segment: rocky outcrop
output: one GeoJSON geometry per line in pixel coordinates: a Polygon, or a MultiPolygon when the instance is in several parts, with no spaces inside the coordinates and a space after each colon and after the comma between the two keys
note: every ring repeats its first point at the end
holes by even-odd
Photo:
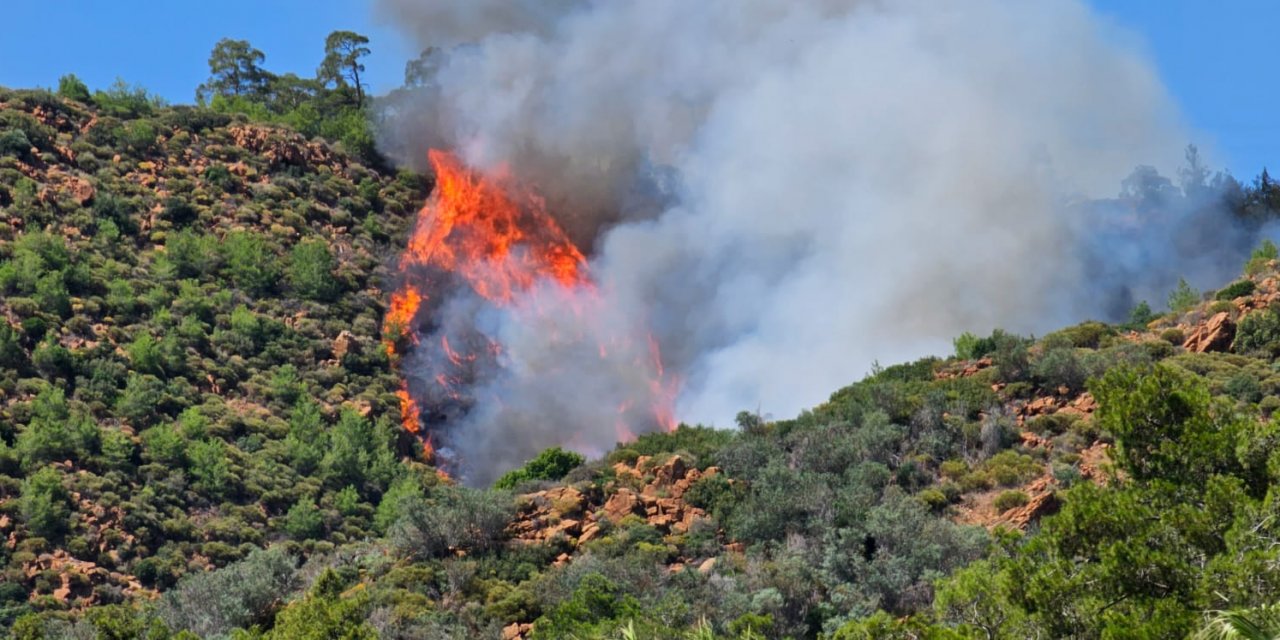
{"type": "Polygon", "coordinates": [[[308,141],[302,136],[294,132],[269,127],[253,125],[231,126],[227,130],[236,145],[262,157],[272,166],[301,166],[334,165],[334,156],[324,144],[308,141]]]}
{"type": "Polygon", "coordinates": [[[603,520],[615,525],[630,516],[638,517],[665,534],[680,534],[686,532],[695,520],[707,516],[703,510],[687,503],[684,498],[687,491],[699,480],[721,473],[715,466],[702,471],[692,467],[680,456],[674,456],[655,466],[651,457],[641,456],[633,466],[618,462],[614,467],[615,477],[599,494],[572,486],[557,487],[522,496],[519,514],[508,528],[509,535],[518,542],[543,543],[558,537],[569,538],[574,546],[583,545],[601,536],[603,520]]]}
{"type": "Polygon", "coordinates": [[[1203,322],[1197,325],[1188,333],[1182,347],[1188,351],[1198,353],[1228,350],[1234,337],[1235,326],[1231,320],[1229,312],[1224,311],[1213,315],[1203,322]]]}

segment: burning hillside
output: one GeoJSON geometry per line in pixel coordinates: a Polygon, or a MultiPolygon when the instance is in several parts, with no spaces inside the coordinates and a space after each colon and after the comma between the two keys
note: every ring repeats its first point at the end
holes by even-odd
{"type": "Polygon", "coordinates": [[[432,149],[429,158],[436,177],[436,190],[422,209],[399,266],[401,283],[392,296],[384,327],[384,345],[397,360],[404,382],[399,394],[403,427],[423,439],[426,455],[446,469],[477,480],[477,473],[497,473],[546,446],[561,445],[594,452],[637,433],[673,427],[672,409],[677,381],[664,370],[658,345],[647,332],[619,330],[623,325],[609,320],[583,254],[567,237],[536,193],[503,170],[489,175],[468,169],[451,153],[432,149]],[[593,359],[592,368],[609,373],[599,384],[573,389],[581,398],[551,398],[568,387],[546,383],[579,375],[574,366],[584,358],[593,359]]]}

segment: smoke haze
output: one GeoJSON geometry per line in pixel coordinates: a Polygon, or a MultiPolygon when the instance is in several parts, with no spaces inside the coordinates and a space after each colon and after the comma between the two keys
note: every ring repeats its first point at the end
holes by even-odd
{"type": "MultiPolygon", "coordinates": [[[[1118,307],[1146,296],[1157,307],[1179,274],[1214,286],[1239,271],[1238,243],[1171,242],[1171,232],[1149,239],[1099,232],[1118,207],[1079,205],[1118,193],[1122,179],[1143,163],[1170,173],[1190,138],[1149,60],[1080,1],[768,0],[533,1],[381,0],[379,10],[435,55],[436,73],[425,85],[388,97],[393,115],[382,124],[383,150],[416,167],[430,145],[455,149],[476,168],[504,165],[545,192],[551,209],[588,256],[608,315],[585,328],[574,314],[556,316],[566,329],[599,333],[601,321],[646,328],[661,346],[666,366],[684,380],[675,415],[681,420],[727,426],[743,408],[787,417],[864,375],[873,364],[949,352],[954,335],[999,327],[1028,333],[1114,313],[1118,307]],[[1215,251],[1189,272],[1180,261],[1215,251]]],[[[526,419],[472,413],[454,445],[497,466],[512,466],[558,440],[557,425],[601,420],[596,388],[631,385],[612,367],[545,338],[540,328],[488,317],[523,370],[509,372],[493,392],[526,419]],[[538,376],[537,362],[558,362],[557,375],[538,376]]],[[[604,448],[614,435],[607,422],[583,449],[604,448]]]]}

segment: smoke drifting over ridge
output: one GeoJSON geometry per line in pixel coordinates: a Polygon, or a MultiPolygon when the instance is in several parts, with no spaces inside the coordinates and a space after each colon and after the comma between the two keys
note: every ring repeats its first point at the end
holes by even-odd
{"type": "MultiPolygon", "coordinates": [[[[559,329],[599,335],[601,323],[647,328],[661,346],[665,365],[684,379],[676,417],[724,426],[743,408],[788,416],[865,374],[873,361],[892,362],[950,350],[950,339],[964,330],[1036,331],[1114,312],[1118,300],[1145,297],[1158,306],[1171,276],[1185,275],[1212,284],[1238,269],[1237,244],[1170,247],[1169,236],[1143,240],[1097,233],[1096,220],[1108,207],[1081,208],[1070,203],[1113,195],[1138,164],[1176,165],[1189,138],[1150,63],[1080,1],[769,0],[624,1],[381,0],[379,10],[424,46],[438,47],[435,76],[423,87],[396,95],[382,133],[383,151],[418,167],[428,146],[453,148],[476,168],[504,166],[545,193],[550,209],[586,254],[607,315],[584,326],[575,314],[554,315],[559,329]],[[1180,270],[1177,252],[1214,252],[1198,274],[1180,270]]],[[[558,441],[555,425],[596,421],[601,413],[590,387],[628,384],[616,371],[545,339],[547,328],[487,315],[482,319],[504,342],[515,368],[493,391],[525,418],[517,422],[474,412],[453,446],[502,468],[558,441]],[[558,362],[556,376],[538,375],[538,362],[558,362]]],[[[601,424],[599,437],[575,445],[588,449],[609,445],[613,426],[601,424]]]]}

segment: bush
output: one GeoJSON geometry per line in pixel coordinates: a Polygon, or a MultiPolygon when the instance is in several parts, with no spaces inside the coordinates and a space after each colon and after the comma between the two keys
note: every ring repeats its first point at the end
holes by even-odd
{"type": "Polygon", "coordinates": [[[86,84],[74,74],[68,74],[60,77],[58,86],[57,93],[61,97],[86,103],[90,101],[91,95],[86,84]]]}
{"type": "Polygon", "coordinates": [[[1142,300],[1130,311],[1129,318],[1129,326],[1140,330],[1159,317],[1151,308],[1148,302],[1142,300]]]}
{"type": "Polygon", "coordinates": [[[106,91],[98,91],[93,94],[93,102],[107,115],[127,119],[151,114],[155,108],[161,106],[165,103],[158,97],[149,95],[145,89],[136,85],[130,86],[121,79],[117,79],[106,91]]]}
{"type": "Polygon", "coordinates": [[[1233,351],[1240,353],[1262,352],[1273,356],[1280,353],[1280,314],[1269,308],[1248,313],[1240,320],[1232,347],[1233,351]]]}
{"type": "Polygon", "coordinates": [[[293,538],[297,540],[304,540],[318,538],[323,532],[323,515],[312,499],[308,497],[304,497],[291,507],[285,517],[284,530],[293,538]]]}
{"type": "Polygon", "coordinates": [[[1272,240],[1266,238],[1258,248],[1253,251],[1250,258],[1245,267],[1245,273],[1248,275],[1257,275],[1265,271],[1270,263],[1280,257],[1280,251],[1272,240]]]}
{"type": "Polygon", "coordinates": [[[230,233],[223,239],[222,250],[228,275],[236,285],[252,295],[260,295],[268,292],[273,288],[279,277],[278,259],[262,236],[253,232],[237,230],[230,233]]]}
{"type": "Polygon", "coordinates": [[[335,281],[333,275],[335,264],[327,243],[322,240],[312,239],[303,241],[296,245],[291,252],[287,276],[291,287],[300,297],[322,301],[328,300],[336,293],[335,281]]]}
{"type": "Polygon", "coordinates": [[[392,528],[390,537],[392,544],[401,555],[417,559],[427,559],[443,557],[455,550],[482,552],[493,548],[504,538],[504,531],[514,512],[514,505],[509,495],[503,492],[491,492],[455,487],[437,489],[428,500],[413,500],[401,505],[402,515],[392,528]]]}
{"type": "Polygon", "coordinates": [[[949,502],[948,496],[938,489],[929,488],[919,492],[916,497],[932,511],[938,513],[945,509],[949,502]]]}
{"type": "Polygon", "coordinates": [[[499,478],[494,484],[495,489],[510,489],[525,481],[534,480],[559,480],[565,477],[571,470],[585,462],[585,458],[579,454],[564,450],[559,447],[553,447],[545,450],[522,467],[508,472],[499,478]]]}
{"type": "Polygon", "coordinates": [[[191,574],[180,581],[176,587],[163,594],[157,608],[160,616],[171,628],[193,632],[201,637],[214,637],[229,633],[232,629],[267,623],[288,594],[297,587],[298,581],[295,559],[277,547],[269,550],[255,549],[244,559],[212,572],[191,574]]]}
{"type": "Polygon", "coordinates": [[[971,360],[977,357],[976,353],[980,343],[980,338],[969,332],[964,332],[953,340],[953,344],[956,357],[962,360],[971,360]]]}
{"type": "Polygon", "coordinates": [[[1167,365],[1158,365],[1142,368],[1123,366],[1112,369],[1090,387],[1099,404],[1095,420],[1115,437],[1117,457],[1123,466],[1137,480],[1148,480],[1158,478],[1171,483],[1200,483],[1213,474],[1232,470],[1236,464],[1234,452],[1240,425],[1230,413],[1213,409],[1208,389],[1202,381],[1167,365]]]}
{"type": "Polygon", "coordinates": [[[1232,301],[1238,298],[1251,295],[1256,289],[1256,284],[1253,280],[1243,279],[1235,282],[1223,288],[1215,294],[1215,299],[1219,301],[1232,301]]]}
{"type": "Polygon", "coordinates": [[[1026,505],[1029,501],[1029,497],[1025,492],[1018,490],[1009,490],[1003,492],[996,497],[993,504],[997,511],[1001,513],[1026,505]]]}
{"type": "Polygon", "coordinates": [[[58,540],[68,529],[71,512],[70,495],[62,483],[62,474],[51,466],[44,466],[23,481],[19,505],[23,520],[34,535],[51,540],[58,540]]]}

